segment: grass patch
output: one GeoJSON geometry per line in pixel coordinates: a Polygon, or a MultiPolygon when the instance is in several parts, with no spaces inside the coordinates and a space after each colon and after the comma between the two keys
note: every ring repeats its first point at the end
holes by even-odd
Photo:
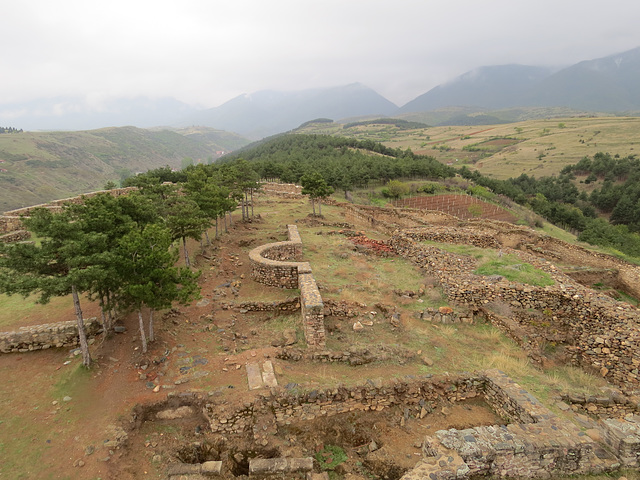
{"type": "Polygon", "coordinates": [[[339,465],[347,460],[348,458],[345,452],[341,447],[333,445],[326,445],[323,449],[316,453],[315,457],[322,471],[333,470],[339,465]]]}
{"type": "Polygon", "coordinates": [[[79,361],[74,368],[69,364],[69,368],[63,371],[51,392],[52,398],[59,401],[66,396],[74,397],[80,393],[87,391],[87,386],[91,376],[91,370],[86,368],[79,361]]]}
{"type": "Polygon", "coordinates": [[[555,282],[548,273],[538,269],[527,263],[521,263],[519,258],[514,255],[507,255],[500,258],[489,260],[481,264],[473,273],[480,275],[500,275],[511,281],[536,286],[546,286],[553,285],[555,282]]]}
{"type": "MultiPolygon", "coordinates": [[[[24,325],[37,323],[40,324],[48,323],[51,318],[55,318],[62,311],[73,308],[71,297],[55,297],[46,305],[40,304],[36,302],[38,297],[34,295],[25,298],[19,295],[15,295],[9,296],[4,294],[0,294],[0,329],[5,330],[15,329],[24,325]]],[[[69,320],[74,320],[73,313],[71,313],[69,320]]]]}
{"type": "Polygon", "coordinates": [[[504,277],[510,281],[536,286],[544,286],[553,285],[555,282],[549,274],[527,263],[525,263],[516,255],[512,254],[504,255],[495,249],[481,248],[469,245],[447,244],[435,243],[437,242],[424,241],[423,243],[427,245],[434,246],[451,253],[473,257],[477,260],[477,267],[472,273],[486,276],[495,275],[499,275],[504,277]]]}

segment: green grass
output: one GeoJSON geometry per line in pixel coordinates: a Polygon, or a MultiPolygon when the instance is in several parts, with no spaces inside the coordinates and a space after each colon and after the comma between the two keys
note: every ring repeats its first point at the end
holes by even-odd
{"type": "Polygon", "coordinates": [[[477,260],[477,267],[472,273],[485,276],[496,275],[500,275],[511,281],[536,286],[547,286],[555,283],[549,274],[523,261],[517,256],[513,254],[503,255],[495,249],[481,248],[469,245],[448,244],[444,244],[428,241],[423,241],[424,244],[437,247],[448,252],[463,255],[471,256],[477,260]]]}
{"type": "MultiPolygon", "coordinates": [[[[56,315],[72,306],[71,296],[53,298],[48,304],[43,305],[36,302],[38,296],[32,296],[25,298],[19,295],[15,295],[9,296],[4,294],[0,294],[0,330],[12,330],[24,325],[25,323],[47,323],[56,315]]],[[[71,321],[74,317],[69,318],[71,321]]]]}
{"type": "Polygon", "coordinates": [[[500,275],[511,281],[536,286],[546,286],[553,285],[555,282],[548,273],[538,269],[527,263],[522,263],[520,259],[514,255],[506,255],[500,258],[487,261],[479,266],[474,272],[475,274],[488,276],[493,275],[500,275]]]}
{"type": "Polygon", "coordinates": [[[127,169],[133,172],[167,166],[180,167],[180,158],[188,157],[207,159],[214,150],[229,150],[248,142],[239,136],[202,127],[196,132],[191,128],[178,131],[154,131],[129,127],[71,132],[28,132],[0,135],[0,158],[7,160],[1,166],[8,171],[0,174],[0,212],[98,190],[109,180],[119,181],[119,169],[127,169]]]}

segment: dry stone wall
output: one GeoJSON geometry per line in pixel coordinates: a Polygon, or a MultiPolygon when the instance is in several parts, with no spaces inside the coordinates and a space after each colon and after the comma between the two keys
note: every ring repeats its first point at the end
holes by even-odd
{"type": "Polygon", "coordinates": [[[22,241],[27,240],[31,238],[31,233],[27,231],[23,230],[19,230],[0,235],[0,243],[9,243],[22,241]]]}
{"type": "Polygon", "coordinates": [[[273,389],[268,394],[258,395],[253,403],[246,403],[240,408],[231,408],[223,403],[210,403],[205,406],[204,411],[214,432],[226,434],[239,434],[252,429],[254,420],[266,412],[273,415],[275,424],[282,426],[297,422],[332,416],[353,411],[381,411],[387,408],[400,405],[409,409],[410,415],[418,418],[423,408],[432,409],[442,402],[455,402],[477,397],[482,395],[485,382],[482,377],[439,377],[425,376],[414,380],[406,381],[396,380],[391,384],[385,384],[380,380],[371,380],[360,386],[352,387],[335,387],[300,393],[292,393],[279,389],[273,389]]]}
{"type": "Polygon", "coordinates": [[[575,425],[554,415],[525,390],[500,371],[492,370],[484,372],[484,398],[500,413],[512,421],[506,425],[480,426],[463,430],[453,429],[437,431],[434,437],[425,437],[423,444],[423,459],[414,469],[403,476],[401,480],[442,480],[476,478],[483,475],[489,475],[505,478],[551,478],[555,475],[597,473],[616,470],[620,465],[619,459],[605,451],[575,425]]]}
{"type": "MultiPolygon", "coordinates": [[[[17,331],[5,332],[0,333],[0,353],[24,352],[59,347],[70,347],[78,345],[78,332],[76,320],[49,324],[45,324],[29,327],[20,327],[17,331]]],[[[93,337],[101,331],[101,326],[96,318],[85,319],[85,329],[88,337],[93,337]]]]}
{"type": "MultiPolygon", "coordinates": [[[[432,238],[427,227],[396,233],[390,241],[397,253],[413,260],[436,277],[450,301],[477,310],[497,303],[519,312],[514,318],[519,324],[543,336],[550,330],[568,333],[560,338],[567,343],[573,359],[577,363],[595,370],[611,382],[621,386],[638,386],[640,382],[640,328],[637,310],[629,304],[618,302],[605,295],[575,283],[550,263],[526,252],[504,248],[506,252],[517,255],[525,261],[549,273],[555,281],[555,286],[537,287],[471,274],[475,267],[475,259],[468,256],[453,254],[419,242],[432,238]],[[545,322],[539,322],[539,318],[532,311],[548,313],[545,322]]],[[[459,237],[459,244],[469,240],[467,235],[459,237]]],[[[451,235],[455,235],[457,229],[451,229],[451,235]]]]}
{"type": "Polygon", "coordinates": [[[85,198],[89,198],[104,193],[108,193],[113,196],[118,196],[125,195],[137,189],[137,187],[128,187],[124,188],[119,188],[108,190],[97,191],[84,194],[78,196],[61,199],[46,203],[17,209],[5,212],[4,216],[28,216],[33,209],[38,208],[56,208],[61,207],[66,204],[79,204],[83,202],[85,198]]]}
{"type": "Polygon", "coordinates": [[[396,379],[384,383],[380,380],[368,380],[362,385],[350,387],[339,386],[304,392],[290,392],[276,387],[239,407],[230,405],[223,400],[204,404],[203,412],[214,432],[225,435],[245,435],[250,432],[261,445],[268,445],[270,436],[278,433],[279,428],[351,412],[364,411],[379,412],[396,407],[415,419],[443,404],[481,397],[505,420],[505,424],[439,431],[432,437],[425,437],[422,443],[422,459],[415,468],[404,475],[401,480],[445,480],[475,478],[479,475],[514,478],[548,478],[558,475],[597,473],[615,471],[623,463],[635,466],[640,452],[640,428],[632,422],[600,422],[601,435],[619,458],[606,451],[574,424],[552,413],[518,384],[498,370],[489,370],[476,375],[464,377],[444,376],[436,377],[426,376],[404,380],[396,379]]]}
{"type": "Polygon", "coordinates": [[[293,198],[302,198],[302,187],[298,185],[294,184],[285,184],[277,183],[265,182],[261,184],[261,191],[266,194],[271,195],[281,196],[293,198]]]}
{"type": "Polygon", "coordinates": [[[114,196],[118,196],[127,194],[136,189],[136,187],[118,188],[117,189],[93,192],[74,197],[58,200],[43,204],[21,208],[5,212],[4,215],[0,215],[0,242],[6,243],[20,241],[30,238],[30,233],[25,231],[20,217],[28,217],[33,210],[37,208],[47,208],[54,211],[60,211],[65,204],[78,204],[83,202],[85,198],[89,198],[102,193],[108,193],[114,196]]]}

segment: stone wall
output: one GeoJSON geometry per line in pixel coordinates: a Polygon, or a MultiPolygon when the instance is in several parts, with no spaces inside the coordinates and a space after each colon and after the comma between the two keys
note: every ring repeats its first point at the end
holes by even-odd
{"type": "Polygon", "coordinates": [[[334,387],[301,393],[292,393],[282,390],[273,390],[268,394],[258,395],[253,403],[246,403],[240,408],[232,408],[224,403],[210,403],[205,406],[204,411],[214,432],[228,434],[238,434],[252,429],[254,421],[266,412],[274,417],[276,425],[286,425],[292,422],[332,416],[353,411],[380,411],[393,406],[401,406],[408,409],[410,416],[419,417],[423,409],[430,410],[442,402],[456,402],[471,398],[482,397],[485,381],[482,377],[465,377],[445,376],[439,377],[425,376],[420,378],[407,381],[396,380],[390,384],[385,384],[380,380],[369,381],[364,385],[352,387],[334,387]]]}
{"type": "Polygon", "coordinates": [[[85,198],[89,198],[102,193],[108,193],[114,196],[119,196],[127,194],[134,190],[138,187],[128,187],[108,190],[92,192],[78,196],[53,201],[48,203],[26,207],[4,212],[4,215],[0,215],[0,241],[9,242],[23,240],[24,234],[20,235],[16,234],[12,237],[2,235],[20,231],[24,228],[21,221],[21,217],[30,215],[30,212],[37,208],[47,208],[56,211],[60,211],[65,204],[79,204],[83,202],[85,198]]]}
{"type": "Polygon", "coordinates": [[[437,431],[434,437],[425,437],[423,444],[423,459],[414,469],[403,476],[401,480],[442,480],[476,478],[483,475],[513,478],[551,478],[555,475],[597,473],[616,470],[620,465],[619,460],[605,451],[575,425],[554,415],[525,390],[497,369],[484,372],[485,398],[500,413],[510,418],[513,422],[506,425],[482,426],[461,430],[453,429],[437,431]]]}
{"type": "Polygon", "coordinates": [[[293,259],[299,259],[302,255],[302,242],[296,225],[288,225],[287,228],[289,241],[277,242],[260,246],[252,250],[249,254],[251,265],[251,275],[254,280],[267,285],[291,289],[300,288],[300,301],[304,331],[307,344],[312,347],[323,347],[325,343],[324,316],[322,299],[308,262],[299,262],[287,261],[293,259]]]}
{"type": "Polygon", "coordinates": [[[640,411],[640,398],[637,396],[627,396],[616,390],[612,389],[607,389],[607,391],[598,396],[579,394],[563,394],[561,397],[564,402],[569,405],[572,410],[580,413],[605,418],[620,418],[625,417],[630,414],[637,415],[640,411]]]}
{"type": "Polygon", "coordinates": [[[301,293],[301,311],[303,319],[304,332],[307,345],[315,347],[324,347],[326,343],[326,337],[324,325],[324,307],[322,299],[313,275],[310,273],[299,274],[299,286],[301,293]]]}
{"type": "MultiPolygon", "coordinates": [[[[399,231],[391,239],[391,244],[398,253],[412,260],[425,269],[438,280],[449,301],[477,310],[496,304],[517,312],[511,319],[517,321],[519,326],[546,341],[550,334],[567,345],[574,362],[596,371],[613,383],[623,386],[640,384],[640,333],[637,309],[626,303],[618,302],[607,296],[575,283],[550,263],[526,252],[504,248],[505,252],[519,256],[523,261],[549,273],[557,284],[550,286],[538,287],[510,282],[502,277],[498,279],[471,274],[477,264],[472,257],[447,252],[438,248],[420,243],[424,238],[432,238],[428,228],[399,231]],[[542,323],[539,318],[540,312],[545,312],[546,316],[542,323]]],[[[468,235],[459,238],[460,243],[468,242],[468,235]]],[[[456,229],[451,229],[451,235],[455,235],[456,229]]]]}
{"type": "Polygon", "coordinates": [[[0,217],[0,234],[5,234],[10,232],[14,232],[22,229],[23,228],[21,220],[19,216],[12,216],[4,215],[0,217]]]}
{"type": "Polygon", "coordinates": [[[619,468],[622,463],[635,466],[640,452],[640,428],[636,423],[627,421],[603,422],[599,425],[602,437],[620,458],[606,451],[574,424],[555,415],[514,381],[498,370],[489,370],[474,376],[425,376],[406,380],[394,379],[385,384],[380,380],[368,380],[363,385],[350,387],[339,386],[304,392],[289,392],[278,388],[257,396],[253,402],[247,402],[241,407],[233,406],[222,400],[204,405],[203,412],[214,432],[226,435],[244,435],[252,431],[255,440],[266,446],[271,435],[276,435],[280,427],[357,411],[379,412],[395,407],[405,412],[404,417],[420,418],[443,403],[481,397],[500,415],[507,419],[503,425],[479,426],[462,430],[454,429],[440,430],[432,437],[425,437],[422,443],[423,458],[414,468],[403,476],[403,480],[443,480],[476,478],[480,475],[515,478],[551,478],[555,475],[565,475],[610,472],[619,468]]]}
{"type": "Polygon", "coordinates": [[[294,184],[285,184],[277,183],[265,182],[261,184],[260,191],[270,195],[283,196],[287,197],[300,198],[302,197],[302,187],[298,185],[294,184]]]}
{"type": "Polygon", "coordinates": [[[636,415],[629,418],[621,419],[604,419],[599,423],[598,428],[604,441],[619,459],[623,466],[630,467],[636,467],[640,466],[640,424],[636,415]]]}
{"type": "MultiPolygon", "coordinates": [[[[40,325],[29,327],[20,327],[17,331],[5,332],[0,332],[0,353],[23,352],[46,349],[56,347],[71,347],[77,345],[79,341],[76,321],[68,321],[64,322],[40,325]]],[[[98,334],[101,330],[101,325],[96,318],[85,319],[85,327],[88,337],[92,337],[98,334]]]]}
{"type": "Polygon", "coordinates": [[[12,232],[0,235],[0,243],[10,243],[22,241],[27,240],[31,238],[31,232],[24,230],[17,230],[12,232]]]}
{"type": "Polygon", "coordinates": [[[4,216],[28,216],[31,211],[36,208],[50,208],[61,207],[66,204],[79,204],[83,202],[85,198],[89,198],[104,193],[108,193],[113,196],[118,196],[125,195],[137,189],[137,187],[128,187],[124,188],[119,188],[108,190],[104,190],[87,193],[78,196],[61,199],[42,204],[17,209],[5,212],[4,216]]]}

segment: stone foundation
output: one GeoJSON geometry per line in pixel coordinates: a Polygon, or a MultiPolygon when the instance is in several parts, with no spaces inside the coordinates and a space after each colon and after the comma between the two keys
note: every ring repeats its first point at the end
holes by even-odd
{"type": "Polygon", "coordinates": [[[479,426],[462,430],[453,429],[437,431],[434,436],[421,439],[423,456],[415,468],[405,474],[402,480],[445,480],[473,478],[480,475],[517,478],[551,478],[555,475],[566,475],[611,472],[623,465],[636,466],[640,448],[640,424],[630,420],[604,421],[599,427],[607,445],[619,458],[607,451],[572,423],[555,415],[519,385],[498,370],[490,370],[472,377],[424,377],[403,381],[397,379],[388,383],[371,379],[363,386],[330,388],[305,392],[290,393],[277,389],[257,396],[253,403],[245,403],[242,408],[232,408],[223,401],[206,404],[203,410],[214,432],[226,435],[253,431],[255,440],[268,440],[269,435],[276,435],[279,427],[355,411],[379,411],[398,406],[409,416],[419,418],[444,402],[455,402],[482,396],[498,414],[507,419],[503,425],[479,426]]]}
{"type": "Polygon", "coordinates": [[[619,460],[603,449],[575,425],[557,417],[517,384],[496,369],[484,373],[485,382],[485,399],[500,413],[510,418],[513,423],[500,426],[482,426],[461,430],[454,429],[437,431],[435,437],[425,437],[423,444],[423,459],[414,469],[403,476],[401,480],[426,480],[465,479],[483,475],[490,475],[503,478],[551,478],[555,475],[566,475],[609,472],[621,467],[619,460]]]}
{"type": "MultiPolygon", "coordinates": [[[[471,274],[477,264],[473,257],[448,252],[420,241],[433,238],[428,227],[397,232],[391,237],[391,244],[397,253],[421,266],[437,279],[449,301],[476,311],[486,311],[490,320],[497,318],[491,315],[491,306],[497,306],[508,312],[500,316],[509,320],[497,322],[496,326],[503,329],[515,326],[518,332],[509,336],[526,338],[533,350],[539,349],[536,339],[566,345],[574,363],[585,366],[598,372],[609,381],[623,387],[640,385],[640,331],[638,327],[639,317],[637,309],[626,303],[618,302],[607,296],[576,283],[550,263],[526,252],[503,247],[503,252],[519,256],[522,261],[548,273],[555,280],[555,285],[539,287],[511,282],[501,277],[495,278],[471,274]]],[[[467,235],[452,243],[465,243],[470,240],[467,235]]]]}

